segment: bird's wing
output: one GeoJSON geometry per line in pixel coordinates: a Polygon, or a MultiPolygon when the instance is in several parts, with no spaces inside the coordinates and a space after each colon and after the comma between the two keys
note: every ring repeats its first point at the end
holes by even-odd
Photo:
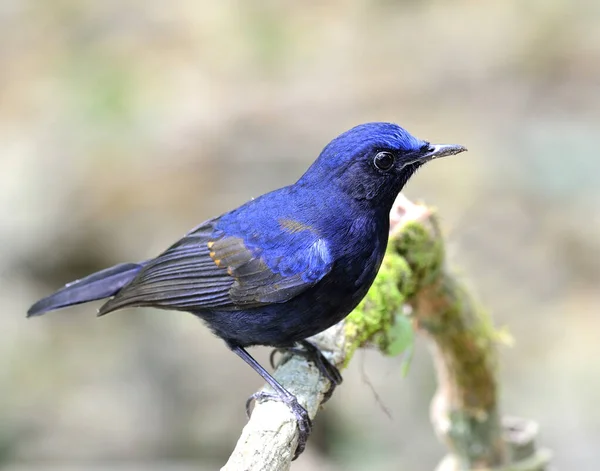
{"type": "Polygon", "coordinates": [[[318,282],[330,271],[333,263],[326,241],[309,230],[275,231],[270,235],[261,234],[259,243],[245,241],[253,238],[240,235],[237,229],[233,235],[215,227],[217,220],[210,220],[195,229],[159,256],[146,263],[140,273],[113,298],[100,308],[100,315],[128,306],[150,306],[176,310],[229,309],[234,310],[287,301],[318,282]]]}

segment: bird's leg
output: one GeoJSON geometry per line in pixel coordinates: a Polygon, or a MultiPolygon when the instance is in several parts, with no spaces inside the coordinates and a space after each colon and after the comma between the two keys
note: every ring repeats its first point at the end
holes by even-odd
{"type": "Polygon", "coordinates": [[[248,415],[250,415],[249,410],[250,405],[253,400],[270,399],[276,399],[281,401],[289,407],[297,422],[299,431],[299,436],[296,451],[294,456],[294,460],[303,452],[312,428],[312,423],[306,409],[300,405],[296,397],[288,391],[259,364],[245,349],[232,343],[228,343],[230,349],[241,358],[257,372],[271,387],[276,393],[259,392],[252,395],[248,400],[246,404],[246,410],[248,415]]]}
{"type": "Polygon", "coordinates": [[[274,362],[274,358],[277,353],[287,353],[300,355],[313,363],[321,374],[332,383],[332,390],[336,386],[342,383],[343,379],[337,367],[332,364],[314,344],[306,340],[304,340],[297,343],[303,348],[294,347],[278,348],[273,350],[270,355],[270,362],[272,367],[275,368],[274,362]]]}

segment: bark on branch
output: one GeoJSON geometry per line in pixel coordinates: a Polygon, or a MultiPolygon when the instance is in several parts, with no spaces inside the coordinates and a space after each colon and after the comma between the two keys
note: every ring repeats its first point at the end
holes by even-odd
{"type": "MultiPolygon", "coordinates": [[[[373,346],[388,354],[398,353],[404,341],[407,323],[403,308],[411,306],[413,327],[426,338],[432,352],[438,378],[438,390],[432,403],[431,418],[437,434],[449,449],[449,454],[438,467],[438,471],[478,470],[527,471],[543,471],[549,460],[547,450],[537,451],[535,447],[536,424],[520,419],[501,420],[498,404],[495,346],[498,337],[487,314],[472,300],[467,290],[446,268],[443,241],[434,212],[427,207],[413,204],[400,194],[391,215],[391,231],[388,251],[375,282],[364,300],[344,321],[311,339],[336,366],[342,368],[348,364],[357,348],[373,346]]],[[[294,418],[284,404],[272,401],[257,403],[236,447],[222,471],[288,471],[296,447],[298,432],[294,418]]],[[[314,418],[327,395],[331,384],[303,357],[292,356],[275,369],[274,377],[292,393],[314,418]]]]}

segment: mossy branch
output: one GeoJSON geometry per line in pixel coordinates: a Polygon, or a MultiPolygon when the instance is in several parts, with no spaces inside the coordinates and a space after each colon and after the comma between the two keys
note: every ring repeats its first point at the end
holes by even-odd
{"type": "MultiPolygon", "coordinates": [[[[535,450],[537,427],[532,423],[517,418],[503,424],[498,407],[495,346],[500,336],[495,331],[487,314],[474,302],[461,282],[446,268],[443,242],[434,211],[412,203],[400,195],[391,214],[391,231],[389,247],[375,282],[363,301],[345,320],[311,339],[336,366],[342,368],[348,365],[357,349],[368,346],[377,348],[385,354],[397,354],[411,347],[413,329],[422,334],[427,340],[432,351],[438,378],[438,390],[432,403],[431,418],[437,434],[449,449],[449,454],[438,467],[439,471],[475,470],[542,471],[549,460],[548,452],[535,450]]],[[[232,471],[242,470],[283,471],[289,470],[298,439],[296,421],[286,406],[280,402],[266,401],[257,403],[229,461],[221,470],[232,471]]],[[[297,398],[313,419],[328,394],[330,383],[303,357],[291,356],[274,371],[275,378],[297,398]]]]}

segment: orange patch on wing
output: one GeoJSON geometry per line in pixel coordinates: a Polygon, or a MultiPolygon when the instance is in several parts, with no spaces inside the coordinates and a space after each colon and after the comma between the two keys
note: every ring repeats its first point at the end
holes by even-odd
{"type": "Polygon", "coordinates": [[[216,265],[219,267],[221,266],[221,260],[214,257],[216,256],[215,252],[211,252],[213,251],[209,252],[209,255],[216,265]]]}

